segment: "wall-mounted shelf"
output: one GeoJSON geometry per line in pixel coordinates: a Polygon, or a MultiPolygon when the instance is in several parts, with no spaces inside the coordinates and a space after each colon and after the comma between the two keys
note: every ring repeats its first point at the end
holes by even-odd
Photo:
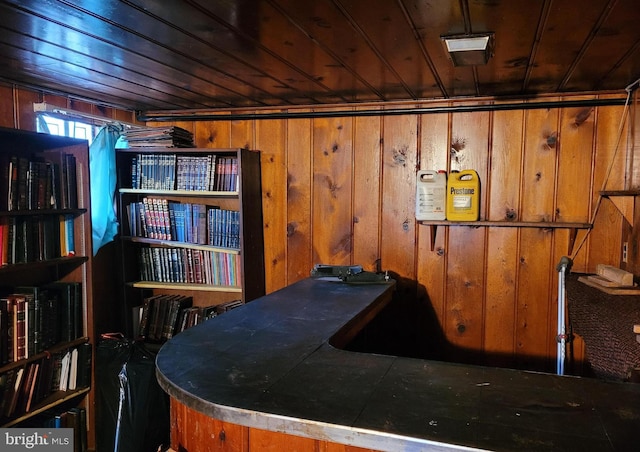
{"type": "Polygon", "coordinates": [[[533,222],[511,221],[451,221],[443,220],[439,221],[427,220],[422,220],[417,222],[431,227],[431,251],[434,251],[437,229],[438,226],[456,226],[479,227],[503,227],[526,228],[559,229],[557,228],[568,229],[570,232],[568,252],[571,256],[578,229],[590,229],[594,226],[590,223],[570,222],[533,222]]]}

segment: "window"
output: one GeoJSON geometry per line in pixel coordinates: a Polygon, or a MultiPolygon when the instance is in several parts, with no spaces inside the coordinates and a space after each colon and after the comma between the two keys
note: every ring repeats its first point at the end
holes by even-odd
{"type": "Polygon", "coordinates": [[[92,124],[70,119],[64,119],[43,113],[37,113],[37,131],[44,133],[81,139],[86,139],[90,145],[99,130],[99,127],[92,124]]]}

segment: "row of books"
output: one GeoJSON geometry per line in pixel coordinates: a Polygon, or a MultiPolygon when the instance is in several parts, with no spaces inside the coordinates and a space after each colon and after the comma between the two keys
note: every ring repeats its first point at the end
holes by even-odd
{"type": "Polygon", "coordinates": [[[129,147],[194,147],[193,138],[193,133],[187,130],[177,126],[168,126],[166,127],[141,127],[131,128],[124,131],[123,136],[129,147]]]}
{"type": "Polygon", "coordinates": [[[202,204],[190,203],[182,203],[156,198],[142,198],[144,200],[127,205],[126,210],[132,236],[163,240],[200,244],[239,249],[240,245],[240,220],[239,211],[229,210],[202,204]]]}
{"type": "Polygon", "coordinates": [[[52,215],[50,216],[34,216],[6,217],[0,218],[0,265],[34,262],[75,255],[75,244],[74,217],[70,215],[52,215]]]}
{"type": "Polygon", "coordinates": [[[142,154],[136,154],[131,163],[131,185],[132,189],[155,190],[215,191],[238,191],[238,165],[236,156],[224,156],[215,154],[199,155],[153,154],[142,154]]]}
{"type": "Polygon", "coordinates": [[[138,307],[139,326],[137,335],[139,339],[157,343],[171,339],[174,335],[243,304],[242,300],[235,300],[217,305],[203,307],[193,306],[193,301],[191,297],[179,295],[155,295],[144,299],[142,305],[138,307]]]}
{"type": "Polygon", "coordinates": [[[83,321],[82,290],[81,282],[56,282],[41,286],[33,286],[15,287],[12,292],[0,297],[0,362],[3,364],[28,358],[36,355],[61,342],[68,342],[84,336],[83,321]]]}
{"type": "Polygon", "coordinates": [[[236,254],[196,249],[153,247],[140,248],[139,259],[140,276],[143,281],[151,281],[171,283],[184,283],[229,286],[240,286],[240,256],[236,254]]]}
{"type": "Polygon", "coordinates": [[[86,409],[82,407],[75,407],[66,411],[60,412],[46,412],[36,418],[39,423],[38,427],[51,428],[69,428],[73,429],[73,448],[74,452],[86,452],[88,448],[87,421],[86,409]]]}
{"type": "Polygon", "coordinates": [[[78,346],[45,356],[40,359],[29,362],[24,366],[10,369],[0,375],[0,415],[6,418],[19,416],[30,411],[49,396],[59,391],[73,391],[90,387],[92,351],[91,344],[85,343],[78,346]]]}
{"type": "Polygon", "coordinates": [[[13,211],[57,209],[73,209],[78,208],[76,157],[72,154],[63,154],[60,162],[51,161],[21,156],[13,156],[3,157],[9,161],[2,161],[2,176],[0,183],[3,191],[0,197],[0,210],[13,211]]]}

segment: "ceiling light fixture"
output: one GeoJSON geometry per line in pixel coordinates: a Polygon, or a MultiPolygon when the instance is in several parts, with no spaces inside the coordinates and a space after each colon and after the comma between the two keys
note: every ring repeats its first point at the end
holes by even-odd
{"type": "Polygon", "coordinates": [[[468,34],[441,36],[445,48],[449,55],[451,60],[455,66],[485,65],[493,54],[494,40],[494,33],[481,33],[479,34],[468,34]]]}

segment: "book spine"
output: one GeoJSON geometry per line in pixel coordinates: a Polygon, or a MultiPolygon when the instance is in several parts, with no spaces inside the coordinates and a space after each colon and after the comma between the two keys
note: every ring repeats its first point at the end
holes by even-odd
{"type": "Polygon", "coordinates": [[[65,154],[65,161],[67,165],[67,182],[68,204],[68,208],[74,209],[78,208],[77,185],[77,176],[76,159],[74,155],[70,154],[65,154]]]}
{"type": "Polygon", "coordinates": [[[148,297],[143,300],[142,312],[139,326],[138,337],[142,339],[146,338],[149,332],[150,312],[154,297],[148,297]]]}
{"type": "Polygon", "coordinates": [[[10,157],[8,173],[8,185],[9,183],[8,189],[7,210],[11,211],[18,210],[19,189],[18,176],[18,158],[15,156],[10,157]]]}
{"type": "Polygon", "coordinates": [[[14,308],[13,317],[13,360],[16,361],[27,358],[27,335],[26,300],[23,296],[11,296],[14,308]]]}
{"type": "Polygon", "coordinates": [[[72,215],[65,215],[64,220],[65,237],[66,251],[66,256],[75,256],[75,234],[74,219],[72,215]]]}

